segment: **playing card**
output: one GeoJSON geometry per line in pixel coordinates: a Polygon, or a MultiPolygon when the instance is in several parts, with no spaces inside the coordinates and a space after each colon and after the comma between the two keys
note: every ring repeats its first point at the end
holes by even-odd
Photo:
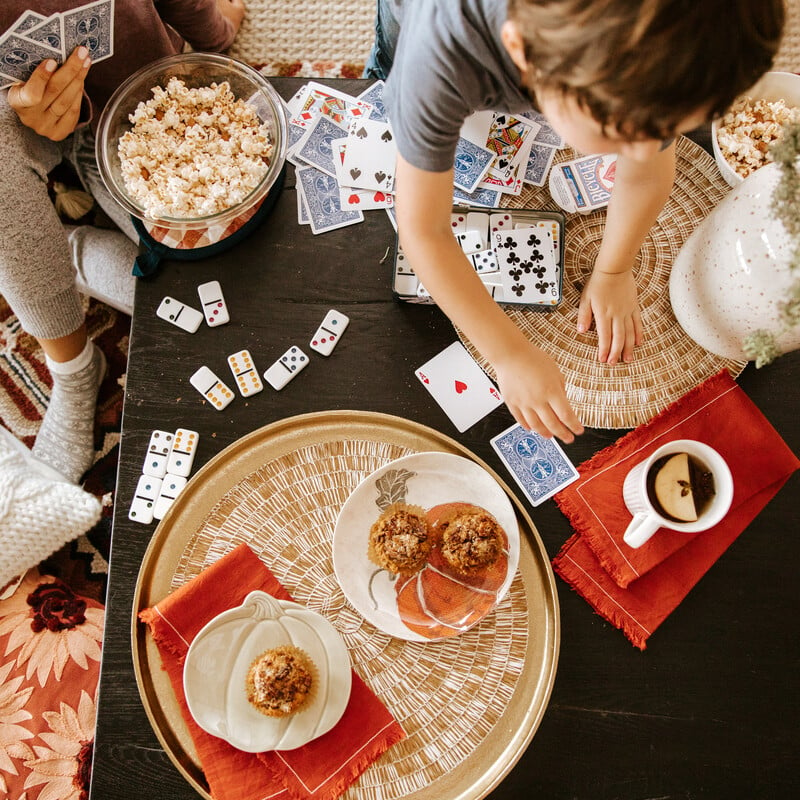
{"type": "Polygon", "coordinates": [[[388,209],[394,206],[394,195],[380,190],[359,189],[348,186],[344,171],[343,165],[346,148],[346,139],[344,140],[334,140],[332,144],[334,151],[334,161],[336,172],[335,176],[339,185],[340,204],[342,208],[360,209],[362,211],[380,208],[388,209]]]}
{"type": "Polygon", "coordinates": [[[496,255],[503,287],[504,302],[549,306],[555,306],[561,299],[560,271],[555,261],[551,232],[545,228],[529,228],[506,231],[499,231],[493,234],[493,248],[496,255]]]}
{"type": "Polygon", "coordinates": [[[293,149],[294,157],[336,178],[336,168],[334,160],[337,156],[334,150],[333,142],[337,140],[345,140],[347,134],[345,129],[328,117],[320,116],[307,127],[293,149]]]}
{"type": "Polygon", "coordinates": [[[534,142],[529,153],[527,164],[523,180],[524,182],[538,186],[543,186],[545,182],[556,151],[554,147],[534,142]]]}
{"type": "Polygon", "coordinates": [[[354,120],[349,126],[343,167],[345,178],[350,186],[387,192],[392,192],[397,154],[397,148],[391,128],[388,123],[369,119],[354,120]]]}
{"type": "Polygon", "coordinates": [[[490,440],[491,444],[526,496],[533,506],[537,506],[580,477],[576,469],[559,445],[554,439],[546,439],[533,432],[527,430],[517,423],[490,440]]]}
{"type": "Polygon", "coordinates": [[[313,233],[317,234],[363,221],[363,213],[358,210],[342,209],[339,194],[339,186],[334,178],[312,167],[296,170],[298,185],[302,187],[305,202],[309,217],[309,222],[313,233]]]}
{"type": "Polygon", "coordinates": [[[476,191],[469,193],[465,192],[454,186],[454,204],[464,204],[470,206],[476,206],[490,208],[494,208],[498,206],[500,200],[501,192],[495,188],[489,189],[479,187],[476,191]]]}
{"type": "Polygon", "coordinates": [[[45,15],[39,13],[31,10],[26,10],[21,14],[7,31],[21,35],[25,33],[47,19],[45,15]]]}
{"type": "Polygon", "coordinates": [[[526,162],[533,138],[540,128],[538,124],[524,117],[503,113],[494,114],[486,141],[486,147],[495,154],[495,159],[490,168],[490,173],[502,181],[506,181],[511,177],[512,173],[518,170],[521,161],[526,162]]]}
{"type": "Polygon", "coordinates": [[[459,136],[484,148],[488,137],[491,124],[495,115],[493,111],[489,110],[475,112],[466,118],[462,125],[459,136]]]}
{"type": "Polygon", "coordinates": [[[114,0],[97,0],[97,1],[63,13],[63,49],[67,57],[77,47],[83,44],[88,50],[93,64],[113,56],[114,14],[114,0]]]}
{"type": "Polygon", "coordinates": [[[58,62],[62,61],[60,51],[13,33],[9,33],[0,38],[0,72],[15,81],[27,81],[38,64],[47,59],[53,59],[58,62]]]}
{"type": "Polygon", "coordinates": [[[551,170],[548,185],[551,196],[565,211],[589,213],[608,204],[615,180],[616,156],[612,154],[585,156],[559,164],[551,170]]]}
{"type": "Polygon", "coordinates": [[[544,115],[537,111],[532,110],[521,113],[520,115],[539,125],[539,129],[534,137],[534,142],[551,146],[557,149],[564,145],[564,141],[560,136],[552,127],[544,115]]]}
{"type": "Polygon", "coordinates": [[[346,94],[322,85],[312,81],[308,83],[301,97],[295,102],[296,110],[289,123],[306,128],[318,115],[326,116],[341,125],[345,125],[352,119],[368,118],[373,109],[370,104],[346,94]]]}
{"type": "Polygon", "coordinates": [[[461,136],[458,141],[454,158],[454,184],[466,192],[472,192],[483,178],[494,158],[493,152],[470,141],[461,136]]]}
{"type": "Polygon", "coordinates": [[[379,80],[374,83],[358,96],[358,99],[371,105],[373,108],[369,115],[369,119],[387,121],[388,117],[383,99],[384,82],[379,80]]]}
{"type": "Polygon", "coordinates": [[[488,377],[472,358],[460,342],[455,342],[416,370],[415,374],[452,421],[460,433],[465,431],[503,403],[500,393],[488,377]]]}
{"type": "Polygon", "coordinates": [[[61,14],[55,14],[50,17],[40,21],[36,25],[25,32],[24,37],[52,48],[60,53],[60,62],[64,61],[67,55],[64,51],[63,46],[64,35],[63,20],[61,14]]]}

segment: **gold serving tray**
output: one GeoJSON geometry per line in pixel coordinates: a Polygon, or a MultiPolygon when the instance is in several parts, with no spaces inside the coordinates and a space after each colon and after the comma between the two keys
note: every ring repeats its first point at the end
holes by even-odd
{"type": "Polygon", "coordinates": [[[416,800],[477,800],[486,796],[507,775],[531,741],[545,711],[554,682],[560,642],[559,607],[550,561],[533,523],[507,484],[483,461],[454,440],[426,426],[394,416],[363,411],[332,411],[296,416],[270,424],[241,438],[213,458],[191,479],[155,531],[142,562],[133,605],[132,630],[133,661],[142,702],[159,741],[179,771],[202,797],[212,800],[196,752],[154,642],[137,616],[242,541],[248,542],[295,598],[329,617],[345,638],[354,668],[384,702],[407,731],[407,739],[389,749],[341,796],[360,800],[412,798],[416,800]],[[438,643],[401,642],[374,628],[349,606],[334,579],[330,545],[336,513],[359,480],[395,457],[422,451],[450,452],[470,458],[489,472],[509,495],[520,523],[521,541],[519,569],[508,596],[486,620],[465,634],[438,643]],[[296,533],[282,519],[300,524],[296,533]]]}

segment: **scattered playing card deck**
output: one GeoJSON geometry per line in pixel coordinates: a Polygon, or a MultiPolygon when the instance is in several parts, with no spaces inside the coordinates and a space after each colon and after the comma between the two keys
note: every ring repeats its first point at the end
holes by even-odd
{"type": "MultiPolygon", "coordinates": [[[[454,206],[451,216],[452,232],[462,250],[491,295],[497,302],[507,304],[523,304],[537,310],[553,311],[562,298],[565,217],[561,212],[526,209],[494,209],[468,210],[454,206]]],[[[434,301],[418,280],[400,247],[398,238],[396,245],[393,280],[393,294],[398,299],[409,303],[430,304],[434,301]]]]}
{"type": "Polygon", "coordinates": [[[23,12],[13,25],[0,38],[0,89],[5,88],[19,81],[26,82],[38,64],[47,59],[54,59],[60,66],[81,44],[87,48],[92,62],[96,63],[114,55],[114,0],[96,0],[70,10],[46,16],[30,10],[23,12]]]}

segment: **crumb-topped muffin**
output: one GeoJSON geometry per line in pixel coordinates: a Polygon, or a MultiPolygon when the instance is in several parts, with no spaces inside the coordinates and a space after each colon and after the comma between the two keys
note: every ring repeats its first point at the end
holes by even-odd
{"type": "Polygon", "coordinates": [[[305,706],[313,690],[315,669],[313,663],[304,651],[291,645],[283,645],[266,651],[253,661],[247,673],[246,686],[248,701],[260,712],[271,717],[283,717],[295,713],[305,706]]]}
{"type": "Polygon", "coordinates": [[[379,517],[370,529],[369,535],[368,558],[379,566],[393,573],[414,573],[424,566],[432,548],[433,540],[423,509],[403,504],[392,504],[379,517]]]}
{"type": "Polygon", "coordinates": [[[501,527],[491,514],[477,506],[466,506],[453,511],[440,520],[437,526],[441,537],[441,551],[446,561],[458,572],[469,575],[494,564],[502,553],[505,543],[505,538],[501,527]]]}

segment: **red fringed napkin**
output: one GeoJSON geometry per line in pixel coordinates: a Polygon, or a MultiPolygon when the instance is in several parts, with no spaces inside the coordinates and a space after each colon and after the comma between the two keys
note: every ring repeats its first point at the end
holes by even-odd
{"type": "Polygon", "coordinates": [[[206,733],[195,723],[188,709],[183,692],[183,662],[190,643],[206,622],[226,610],[240,605],[251,590],[265,591],[280,599],[292,600],[290,596],[247,545],[242,544],[154,607],[140,611],[139,618],[148,624],[175,692],[182,714],[193,740],[212,795],[217,800],[298,800],[302,799],[331,800],[337,797],[376,759],[393,744],[405,738],[405,732],[380,701],[354,671],[350,700],[342,719],[326,734],[295,750],[249,754],[234,748],[221,739],[206,733]]]}
{"type": "Polygon", "coordinates": [[[641,426],[578,467],[580,478],[557,495],[555,500],[576,531],[553,561],[554,570],[588,601],[598,613],[620,628],[637,647],[644,649],[650,635],[775,494],[800,464],[776,431],[725,370],[686,394],[649,422],[641,426]],[[703,441],[718,451],[729,465],[735,482],[731,510],[719,524],[700,534],[687,534],[661,529],[639,549],[632,549],[621,540],[631,517],[622,498],[622,484],[628,471],[666,441],[685,438],[703,441]]]}

